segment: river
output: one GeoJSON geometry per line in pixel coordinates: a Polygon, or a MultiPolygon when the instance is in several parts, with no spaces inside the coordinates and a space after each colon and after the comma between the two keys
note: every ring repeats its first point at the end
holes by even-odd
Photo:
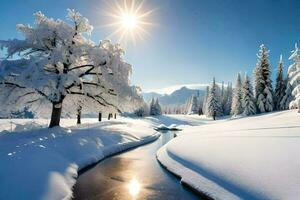
{"type": "Polygon", "coordinates": [[[105,159],[94,166],[80,173],[77,182],[74,187],[74,200],[91,199],[91,200],[98,199],[108,200],[112,199],[117,200],[142,200],[146,199],[153,200],[180,200],[178,199],[187,200],[199,199],[199,197],[190,190],[180,184],[180,180],[163,168],[156,159],[156,151],[162,146],[175,137],[175,132],[168,131],[161,134],[160,138],[151,143],[122,153],[105,159]]]}

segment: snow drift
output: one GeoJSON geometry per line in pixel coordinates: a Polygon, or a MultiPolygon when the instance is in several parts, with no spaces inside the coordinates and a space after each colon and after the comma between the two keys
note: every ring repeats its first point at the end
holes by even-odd
{"type": "Polygon", "coordinates": [[[0,135],[0,158],[1,162],[0,167],[0,199],[52,199],[68,199],[72,197],[72,187],[75,183],[77,175],[77,171],[108,156],[121,151],[155,140],[159,135],[153,128],[151,123],[136,119],[124,119],[91,124],[87,124],[76,127],[47,129],[43,128],[29,131],[17,132],[11,132],[3,131],[0,135]]]}
{"type": "Polygon", "coordinates": [[[197,190],[215,199],[298,199],[300,195],[300,176],[299,172],[300,160],[298,155],[300,144],[300,128],[299,124],[300,116],[296,111],[285,111],[283,112],[278,112],[246,118],[229,120],[211,125],[185,128],[180,136],[170,142],[159,150],[157,154],[158,160],[169,170],[182,177],[182,181],[197,190]]]}

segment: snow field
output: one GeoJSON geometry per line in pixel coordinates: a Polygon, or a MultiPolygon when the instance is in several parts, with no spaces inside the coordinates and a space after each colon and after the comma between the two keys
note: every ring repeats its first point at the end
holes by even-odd
{"type": "MultiPolygon", "coordinates": [[[[0,158],[1,162],[0,167],[0,199],[52,199],[70,199],[72,196],[72,186],[76,183],[77,171],[89,165],[99,161],[108,156],[130,148],[150,142],[156,139],[159,135],[153,128],[152,124],[143,120],[122,118],[118,120],[82,125],[77,127],[61,128],[54,128],[50,129],[44,128],[29,131],[15,132],[9,132],[5,131],[0,133],[0,158]]],[[[21,121],[26,125],[25,120],[21,121]]],[[[9,122],[5,124],[9,127],[9,122]]],[[[4,126],[3,120],[1,125],[4,126]]]]}
{"type": "Polygon", "coordinates": [[[300,165],[300,159],[298,155],[300,144],[300,128],[299,124],[300,116],[294,109],[290,111],[277,112],[245,118],[224,121],[211,125],[207,125],[195,127],[186,127],[179,136],[160,149],[157,153],[157,158],[167,169],[180,176],[184,182],[200,192],[204,193],[215,199],[297,199],[300,195],[300,174],[298,173],[300,165]]]}

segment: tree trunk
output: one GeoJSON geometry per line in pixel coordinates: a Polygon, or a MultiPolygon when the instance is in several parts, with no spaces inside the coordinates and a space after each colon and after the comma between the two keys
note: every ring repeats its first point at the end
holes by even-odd
{"type": "Polygon", "coordinates": [[[98,119],[98,121],[102,121],[102,114],[103,113],[99,112],[98,119]]]}
{"type": "Polygon", "coordinates": [[[198,115],[202,115],[203,114],[202,109],[203,108],[199,108],[199,110],[198,115]]]}
{"type": "Polygon", "coordinates": [[[114,117],[115,120],[117,116],[117,115],[115,112],[114,117]]]}
{"type": "Polygon", "coordinates": [[[60,121],[62,108],[62,102],[54,102],[56,103],[52,103],[52,109],[51,120],[49,126],[49,128],[56,127],[54,126],[58,126],[60,125],[60,121]]]}
{"type": "Polygon", "coordinates": [[[108,120],[110,120],[111,114],[109,112],[108,116],[108,120]]]}
{"type": "Polygon", "coordinates": [[[80,105],[77,110],[77,124],[81,124],[81,112],[82,108],[80,105]]]}

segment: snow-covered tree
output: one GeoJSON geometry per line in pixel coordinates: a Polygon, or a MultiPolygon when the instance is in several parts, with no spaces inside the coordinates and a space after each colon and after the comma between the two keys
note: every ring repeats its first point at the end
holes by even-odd
{"type": "Polygon", "coordinates": [[[198,96],[198,100],[199,98],[198,103],[198,110],[197,114],[199,115],[203,115],[204,114],[203,111],[203,100],[204,100],[202,95],[202,97],[198,96]]]}
{"type": "Polygon", "coordinates": [[[203,100],[202,111],[204,115],[207,115],[207,101],[209,94],[209,86],[207,86],[206,89],[205,95],[203,100]]]}
{"type": "Polygon", "coordinates": [[[159,103],[158,97],[155,102],[156,111],[156,115],[161,115],[162,114],[161,107],[159,103]]]}
{"type": "Polygon", "coordinates": [[[140,107],[144,107],[145,103],[143,98],[141,94],[141,88],[136,86],[132,86],[130,83],[130,77],[132,73],[132,66],[129,64],[123,61],[123,57],[124,53],[123,49],[118,45],[113,45],[109,40],[105,40],[101,42],[101,47],[109,52],[112,52],[110,63],[111,67],[111,74],[103,75],[98,79],[99,77],[94,76],[96,82],[104,82],[111,88],[113,88],[113,92],[117,94],[116,98],[112,99],[116,101],[112,102],[123,112],[133,112],[140,107]]]}
{"type": "Polygon", "coordinates": [[[255,95],[257,107],[259,112],[263,113],[264,112],[268,112],[273,111],[274,106],[273,99],[273,91],[271,77],[271,73],[270,66],[268,58],[269,54],[269,50],[262,44],[260,47],[258,55],[258,61],[256,65],[256,67],[254,71],[255,79],[255,95]]]}
{"type": "Polygon", "coordinates": [[[232,85],[231,83],[228,83],[225,93],[225,96],[223,100],[223,109],[224,115],[230,115],[232,103],[233,92],[232,85]]]}
{"type": "Polygon", "coordinates": [[[33,113],[29,110],[28,109],[26,106],[25,108],[24,108],[21,110],[15,112],[9,113],[12,115],[10,116],[6,116],[6,118],[10,117],[13,118],[30,119],[34,118],[34,117],[33,113]]]}
{"type": "Polygon", "coordinates": [[[235,116],[241,114],[242,114],[243,110],[242,105],[242,84],[241,77],[240,73],[238,73],[236,83],[233,94],[231,110],[231,115],[235,116]]]}
{"type": "MultiPolygon", "coordinates": [[[[37,108],[47,102],[52,103],[51,112],[51,119],[49,127],[59,126],[63,106],[67,103],[74,102],[78,103],[78,98],[88,98],[94,106],[94,109],[100,107],[120,111],[117,104],[113,103],[119,101],[113,100],[116,94],[113,88],[111,88],[107,77],[111,77],[117,67],[121,68],[127,65],[121,58],[123,51],[118,45],[113,45],[108,41],[104,41],[96,44],[89,40],[88,36],[93,29],[88,20],[79,13],[73,10],[68,10],[68,19],[70,23],[57,19],[49,18],[40,12],[35,13],[35,26],[19,24],[17,28],[24,36],[23,40],[13,39],[15,40],[0,41],[1,49],[5,48],[8,57],[0,63],[1,76],[0,74],[1,87],[10,89],[10,102],[18,102],[18,104],[10,104],[9,108],[18,105],[27,106],[32,109],[37,108]],[[97,76],[99,81],[95,81],[94,76],[97,76]],[[107,46],[113,48],[108,50],[107,46]]],[[[76,112],[77,106],[71,108],[76,112]]]]}
{"type": "Polygon", "coordinates": [[[277,110],[281,110],[281,102],[285,94],[286,86],[286,84],[283,77],[283,66],[282,55],[280,55],[280,58],[277,71],[276,82],[275,92],[274,97],[274,101],[275,109],[277,110]]]}
{"type": "Polygon", "coordinates": [[[292,52],[292,54],[289,59],[293,61],[293,64],[289,66],[288,73],[289,82],[293,89],[292,91],[293,99],[290,104],[289,106],[291,109],[296,108],[298,108],[300,113],[300,59],[299,50],[297,44],[295,44],[295,48],[292,52]]]}
{"type": "Polygon", "coordinates": [[[245,115],[247,116],[256,114],[256,108],[255,99],[253,93],[253,89],[249,78],[248,75],[246,75],[242,85],[242,99],[243,115],[245,115]]]}
{"type": "Polygon", "coordinates": [[[284,81],[285,85],[286,83],[286,88],[284,94],[284,95],[280,103],[280,110],[285,110],[289,109],[290,102],[294,99],[293,94],[292,96],[292,91],[293,89],[291,85],[288,76],[284,81]]]}
{"type": "Polygon", "coordinates": [[[193,96],[191,97],[189,103],[188,110],[187,114],[198,114],[199,110],[198,103],[198,99],[195,95],[191,95],[193,96]]]}
{"type": "Polygon", "coordinates": [[[147,105],[145,103],[144,106],[142,106],[138,108],[134,111],[134,114],[139,117],[143,117],[148,115],[149,113],[149,109],[147,105]]]}
{"type": "Polygon", "coordinates": [[[221,97],[222,103],[224,100],[226,95],[225,92],[224,82],[222,80],[221,89],[221,97]]]}
{"type": "Polygon", "coordinates": [[[188,97],[184,105],[184,114],[188,114],[189,109],[191,102],[192,98],[191,100],[192,97],[188,97]]]}
{"type": "Polygon", "coordinates": [[[207,116],[213,117],[215,119],[216,116],[222,116],[223,114],[223,112],[221,104],[220,89],[216,83],[215,82],[215,78],[213,78],[213,81],[210,87],[210,88],[207,100],[207,116]]]}
{"type": "Polygon", "coordinates": [[[153,97],[150,104],[150,115],[155,115],[153,116],[157,115],[161,115],[162,114],[162,110],[160,105],[159,102],[158,98],[155,99],[155,101],[153,97]]]}
{"type": "Polygon", "coordinates": [[[227,93],[225,89],[224,83],[222,80],[221,89],[221,96],[220,94],[221,98],[221,103],[223,111],[224,111],[224,108],[227,97],[227,93]]]}
{"type": "Polygon", "coordinates": [[[151,115],[155,115],[155,99],[152,97],[149,107],[150,108],[149,113],[151,115]]]}

